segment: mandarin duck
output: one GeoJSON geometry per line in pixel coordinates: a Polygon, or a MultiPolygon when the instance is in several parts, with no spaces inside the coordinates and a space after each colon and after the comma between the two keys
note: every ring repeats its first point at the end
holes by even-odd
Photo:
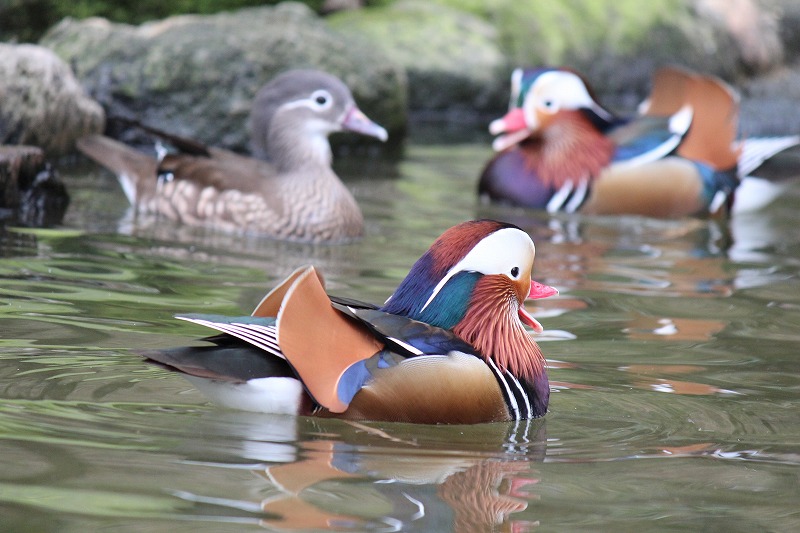
{"type": "Polygon", "coordinates": [[[149,128],[144,128],[165,138],[184,152],[168,154],[156,159],[105,136],[93,135],[79,140],[78,147],[83,153],[117,174],[125,194],[137,213],[158,215],[190,225],[211,227],[221,231],[255,233],[280,239],[310,242],[337,242],[353,240],[363,233],[363,218],[355,199],[331,168],[332,155],[328,135],[344,129],[386,141],[388,133],[359,110],[347,86],[334,76],[315,70],[293,70],[281,74],[262,87],[254,100],[249,120],[253,158],[219,148],[207,147],[195,142],[149,128]]]}
{"type": "Polygon", "coordinates": [[[416,423],[473,423],[530,419],[545,415],[549,398],[549,386],[543,354],[522,324],[540,333],[543,327],[524,309],[523,301],[557,294],[555,289],[531,280],[535,249],[529,235],[514,225],[488,220],[464,222],[444,232],[420,259],[382,307],[326,294],[320,275],[313,267],[301,267],[265,296],[250,316],[233,317],[191,314],[176,317],[223,332],[207,339],[212,345],[147,352],[142,355],[170,369],[182,372],[196,387],[224,406],[252,411],[416,423]]]}
{"type": "MultiPolygon", "coordinates": [[[[490,132],[497,136],[492,147],[499,153],[488,162],[481,175],[478,189],[482,198],[555,212],[578,212],[590,214],[631,214],[667,218],[695,215],[727,214],[733,203],[737,208],[749,204],[752,209],[762,206],[749,192],[734,204],[734,194],[741,181],[770,157],[783,150],[800,144],[800,137],[794,136],[737,141],[738,97],[731,88],[716,78],[698,75],[679,68],[665,67],[655,73],[651,95],[640,106],[638,116],[627,120],[617,117],[599,104],[584,79],[571,70],[548,68],[527,70],[517,69],[512,75],[510,108],[507,115],[490,123],[490,132]]],[[[753,183],[753,191],[764,187],[753,183]]]]}

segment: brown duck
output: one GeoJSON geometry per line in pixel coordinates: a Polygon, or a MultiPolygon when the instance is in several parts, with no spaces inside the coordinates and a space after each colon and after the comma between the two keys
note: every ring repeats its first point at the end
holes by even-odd
{"type": "Polygon", "coordinates": [[[259,234],[279,239],[310,242],[346,242],[362,236],[363,218],[355,199],[331,168],[332,155],[328,137],[330,133],[347,130],[386,140],[387,131],[372,121],[359,110],[348,87],[334,76],[316,70],[293,70],[277,76],[261,89],[254,100],[249,122],[252,148],[255,158],[166,135],[181,152],[167,154],[158,160],[103,135],[88,136],[78,141],[78,148],[89,157],[116,173],[126,195],[138,214],[159,215],[188,225],[209,227],[220,231],[259,234]]]}

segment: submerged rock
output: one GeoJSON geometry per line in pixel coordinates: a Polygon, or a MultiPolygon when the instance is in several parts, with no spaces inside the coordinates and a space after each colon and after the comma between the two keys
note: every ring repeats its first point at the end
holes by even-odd
{"type": "Polygon", "coordinates": [[[77,74],[89,91],[106,109],[109,115],[134,118],[154,127],[206,143],[245,151],[248,143],[246,121],[253,97],[261,86],[280,72],[293,68],[318,68],[340,77],[351,89],[361,109],[393,134],[403,131],[406,121],[405,100],[406,82],[403,70],[365,41],[332,31],[317,15],[302,4],[285,3],[274,7],[253,8],[207,16],[184,15],[136,26],[112,23],[104,19],[64,20],[45,35],[40,42],[74,65],[77,74]]]}
{"type": "Polygon", "coordinates": [[[24,144],[39,146],[50,156],[61,155],[72,151],[76,139],[85,135],[101,132],[104,126],[104,114],[102,108],[87,96],[67,65],[48,49],[33,45],[13,45],[0,43],[0,144],[24,144]]]}

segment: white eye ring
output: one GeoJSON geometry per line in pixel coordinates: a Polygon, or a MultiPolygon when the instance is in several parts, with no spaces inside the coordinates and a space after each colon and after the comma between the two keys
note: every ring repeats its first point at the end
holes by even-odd
{"type": "Polygon", "coordinates": [[[310,100],[312,104],[312,106],[320,110],[325,110],[330,108],[333,104],[333,97],[327,90],[321,89],[316,91],[310,96],[310,100]]]}

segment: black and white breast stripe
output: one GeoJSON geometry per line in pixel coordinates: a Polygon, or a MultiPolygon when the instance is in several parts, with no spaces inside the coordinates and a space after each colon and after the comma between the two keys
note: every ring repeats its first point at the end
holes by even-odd
{"type": "Polygon", "coordinates": [[[568,179],[553,195],[546,205],[546,210],[550,213],[555,213],[561,211],[568,213],[576,212],[586,201],[590,192],[590,179],[587,177],[577,180],[577,185],[572,179],[568,179]]]}
{"type": "Polygon", "coordinates": [[[491,359],[487,359],[488,366],[492,371],[502,392],[510,413],[512,420],[527,420],[532,418],[532,408],[529,395],[526,387],[513,375],[507,371],[503,370],[501,371],[491,359]]]}

